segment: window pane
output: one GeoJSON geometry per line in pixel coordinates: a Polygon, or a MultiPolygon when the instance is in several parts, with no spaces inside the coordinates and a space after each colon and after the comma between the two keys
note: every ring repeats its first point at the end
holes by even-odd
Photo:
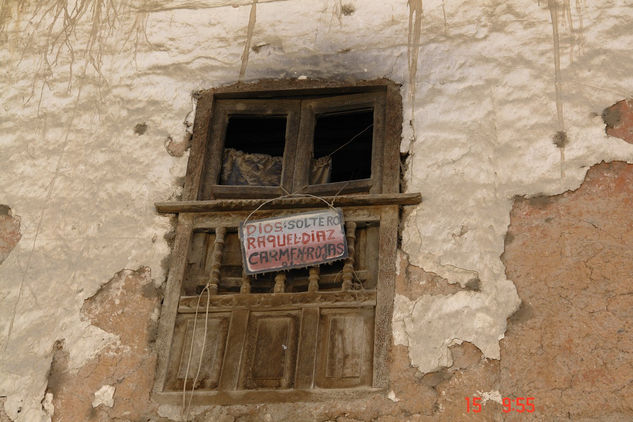
{"type": "Polygon", "coordinates": [[[228,185],[279,186],[281,179],[283,156],[285,146],[286,116],[263,116],[231,115],[229,119],[226,132],[222,167],[219,184],[228,185]]]}
{"type": "Polygon", "coordinates": [[[317,117],[315,129],[313,152],[314,159],[311,166],[310,184],[318,184],[370,178],[371,172],[373,113],[373,109],[364,109],[343,112],[322,114],[317,117]]]}

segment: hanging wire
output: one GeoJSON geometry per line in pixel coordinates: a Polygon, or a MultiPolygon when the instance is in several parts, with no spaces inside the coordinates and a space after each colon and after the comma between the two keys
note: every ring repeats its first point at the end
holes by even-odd
{"type": "MultiPolygon", "coordinates": [[[[338,212],[338,210],[333,206],[336,196],[332,199],[331,203],[324,198],[316,195],[305,193],[288,193],[283,195],[267,200],[262,203],[249,214],[244,221],[243,224],[244,226],[252,216],[254,214],[258,211],[264,206],[276,200],[292,197],[310,197],[315,198],[321,201],[327,205],[331,209],[338,212]]],[[[282,189],[287,192],[283,187],[282,189]]]]}
{"type": "Polygon", "coordinates": [[[325,156],[330,157],[343,148],[350,144],[364,133],[369,129],[373,127],[373,123],[372,123],[355,135],[348,141],[343,144],[330,153],[325,156]]]}
{"type": "Polygon", "coordinates": [[[188,420],[191,405],[196,385],[201,369],[208,330],[208,322],[210,302],[210,298],[209,283],[207,283],[198,296],[192,331],[192,338],[183,384],[183,389],[182,412],[183,420],[188,420]],[[205,290],[207,291],[207,300],[205,314],[204,334],[202,346],[199,359],[198,368],[192,384],[188,404],[186,401],[186,387],[196,337],[195,334],[198,317],[198,313],[200,302],[205,290]]]}

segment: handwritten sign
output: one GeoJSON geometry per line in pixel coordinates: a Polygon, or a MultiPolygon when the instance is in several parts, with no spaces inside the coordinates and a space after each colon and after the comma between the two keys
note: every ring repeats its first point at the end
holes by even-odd
{"type": "Polygon", "coordinates": [[[340,209],[334,210],[318,211],[296,214],[291,216],[279,217],[241,223],[239,233],[241,243],[245,272],[251,274],[263,273],[315,265],[342,259],[348,256],[346,240],[343,225],[343,215],[340,209]]]}

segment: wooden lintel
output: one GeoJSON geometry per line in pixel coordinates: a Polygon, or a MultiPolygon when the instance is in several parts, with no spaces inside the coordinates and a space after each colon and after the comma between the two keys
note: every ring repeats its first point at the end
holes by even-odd
{"type": "Polygon", "coordinates": [[[321,207],[325,205],[323,199],[334,206],[361,206],[384,205],[415,205],[422,202],[421,193],[395,193],[393,194],[376,194],[333,196],[327,196],[319,198],[312,196],[287,197],[270,200],[260,199],[227,199],[217,200],[183,201],[155,202],[155,207],[159,213],[234,211],[253,210],[261,205],[261,209],[280,209],[321,207]]]}

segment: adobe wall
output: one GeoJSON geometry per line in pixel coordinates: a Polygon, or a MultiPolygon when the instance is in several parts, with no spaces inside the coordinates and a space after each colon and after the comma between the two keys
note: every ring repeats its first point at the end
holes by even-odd
{"type": "Polygon", "coordinates": [[[631,201],[633,112],[630,47],[633,43],[633,5],[628,1],[447,0],[371,1],[350,0],[172,1],[124,0],[119,2],[47,0],[6,2],[0,5],[0,158],[0,421],[93,420],[179,420],[180,408],[155,404],[149,397],[156,357],[153,346],[174,220],[156,213],[152,202],[177,198],[181,192],[197,90],[270,78],[313,78],[341,80],[388,78],[402,85],[404,123],[401,152],[406,155],[405,190],[422,194],[423,204],[404,210],[398,265],[389,394],[335,402],[194,408],[196,421],[515,420],[526,415],[504,413],[499,403],[503,397],[535,396],[534,420],[630,420],[633,416],[631,321],[631,201]],[[466,414],[465,398],[479,395],[487,400],[481,415],[466,414]]]}

